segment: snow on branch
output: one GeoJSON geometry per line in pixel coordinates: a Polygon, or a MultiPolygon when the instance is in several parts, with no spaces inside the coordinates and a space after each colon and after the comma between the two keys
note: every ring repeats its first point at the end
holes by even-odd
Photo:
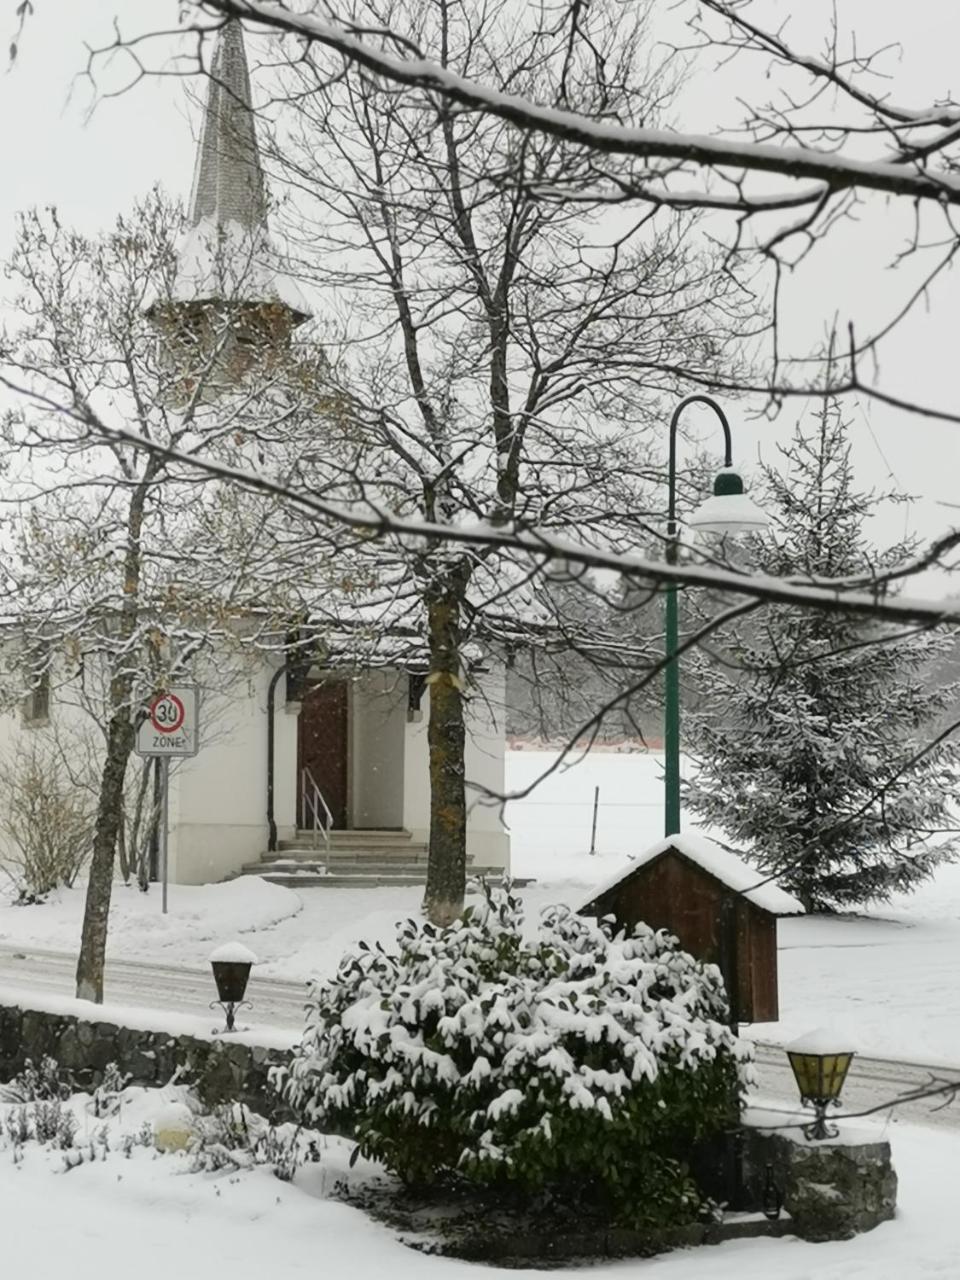
{"type": "MultiPolygon", "coordinates": [[[[805,192],[786,191],[781,197],[734,197],[730,208],[772,208],[820,202],[824,195],[858,188],[945,205],[960,205],[960,181],[947,173],[933,173],[924,164],[929,149],[918,150],[893,133],[886,136],[884,157],[866,160],[803,145],[736,140],[683,131],[625,126],[593,119],[573,111],[543,106],[523,97],[493,89],[409,51],[410,41],[385,33],[394,45],[408,51],[397,57],[341,25],[306,14],[295,14],[275,0],[203,0],[203,8],[228,17],[246,18],[334,50],[348,61],[396,83],[426,89],[468,108],[499,117],[519,127],[583,145],[597,153],[688,164],[698,169],[764,173],[814,184],[805,192]]],[[[952,140],[953,128],[960,120],[960,109],[908,113],[909,126],[946,125],[940,146],[952,140]]],[[[657,195],[657,190],[644,184],[631,190],[642,199],[657,195]]],[[[810,71],[802,57],[793,57],[784,45],[783,57],[810,71]]],[[[704,201],[714,208],[724,203],[704,191],[704,201]]],[[[687,194],[682,201],[688,207],[694,200],[687,194]]],[[[671,202],[665,188],[658,197],[671,202]]]]}
{"type": "Polygon", "coordinates": [[[592,547],[516,521],[497,525],[481,520],[445,523],[403,516],[368,498],[360,503],[338,502],[298,489],[251,468],[243,468],[173,447],[148,437],[133,428],[105,422],[89,404],[61,405],[0,373],[0,385],[82,425],[100,440],[129,444],[149,454],[180,463],[200,473],[240,485],[250,491],[276,496],[312,519],[364,531],[376,537],[412,540],[418,546],[430,541],[519,552],[543,564],[555,560],[590,568],[611,570],[631,580],[658,585],[673,582],[755,600],[792,605],[899,623],[913,622],[923,624],[960,623],[960,602],[890,596],[891,585],[942,562],[945,555],[960,545],[960,530],[951,530],[919,555],[866,583],[862,577],[847,579],[780,578],[766,574],[748,573],[700,562],[671,564],[659,558],[592,547]]]}

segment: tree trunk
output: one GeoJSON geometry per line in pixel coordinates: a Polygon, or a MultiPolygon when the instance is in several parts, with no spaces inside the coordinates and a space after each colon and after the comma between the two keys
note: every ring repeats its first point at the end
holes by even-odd
{"type": "Polygon", "coordinates": [[[122,804],[120,820],[118,824],[117,841],[117,853],[120,869],[120,874],[124,885],[129,885],[131,866],[127,850],[126,827],[126,805],[122,804]]]}
{"type": "Polygon", "coordinates": [[[428,732],[431,808],[427,880],[423,908],[431,922],[441,926],[449,925],[463,910],[466,879],[466,813],[464,757],[465,741],[464,708],[460,667],[460,614],[464,583],[459,580],[445,583],[443,589],[428,601],[428,631],[431,669],[428,679],[430,702],[428,732]]]}
{"type": "Polygon", "coordinates": [[[133,491],[127,516],[127,537],[124,561],[123,604],[120,613],[117,648],[110,684],[111,717],[108,725],[106,752],[101,778],[97,816],[85,903],[81,943],[76,974],[76,998],[102,1003],[106,941],[118,831],[122,820],[125,772],[135,737],[131,702],[135,678],[128,646],[135,632],[139,616],[139,592],[141,572],[141,535],[147,494],[161,464],[152,458],[148,463],[141,481],[133,491]]]}
{"type": "Polygon", "coordinates": [[[103,979],[108,919],[111,898],[115,853],[121,816],[125,772],[134,736],[129,704],[131,680],[127,676],[115,678],[112,700],[116,709],[110,721],[107,739],[107,752],[101,780],[97,817],[85,904],[81,945],[76,974],[76,998],[103,1003],[103,979]]]}

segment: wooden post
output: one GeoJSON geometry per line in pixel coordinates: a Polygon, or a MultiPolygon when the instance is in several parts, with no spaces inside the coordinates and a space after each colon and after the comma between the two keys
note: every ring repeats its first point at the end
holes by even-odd
{"type": "Polygon", "coordinates": [[[596,850],[596,834],[599,796],[600,787],[595,785],[594,796],[591,841],[590,854],[595,856],[596,850]]]}

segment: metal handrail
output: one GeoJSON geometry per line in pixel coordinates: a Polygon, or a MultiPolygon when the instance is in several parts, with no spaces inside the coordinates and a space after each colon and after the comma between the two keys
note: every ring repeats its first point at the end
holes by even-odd
{"type": "Polygon", "coordinates": [[[301,772],[301,811],[305,826],[309,810],[312,819],[308,829],[312,830],[314,839],[314,848],[317,847],[317,832],[322,835],[325,847],[328,853],[330,848],[330,833],[333,823],[333,816],[320,789],[308,768],[303,768],[301,772]],[[321,820],[320,807],[326,819],[326,824],[321,820]]]}

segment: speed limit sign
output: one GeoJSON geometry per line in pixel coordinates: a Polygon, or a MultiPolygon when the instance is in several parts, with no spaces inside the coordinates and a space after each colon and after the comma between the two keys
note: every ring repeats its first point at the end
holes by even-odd
{"type": "Polygon", "coordinates": [[[190,686],[180,686],[157,693],[149,703],[144,717],[138,727],[136,749],[140,756],[176,758],[189,757],[196,754],[199,746],[197,688],[190,686]]]}

